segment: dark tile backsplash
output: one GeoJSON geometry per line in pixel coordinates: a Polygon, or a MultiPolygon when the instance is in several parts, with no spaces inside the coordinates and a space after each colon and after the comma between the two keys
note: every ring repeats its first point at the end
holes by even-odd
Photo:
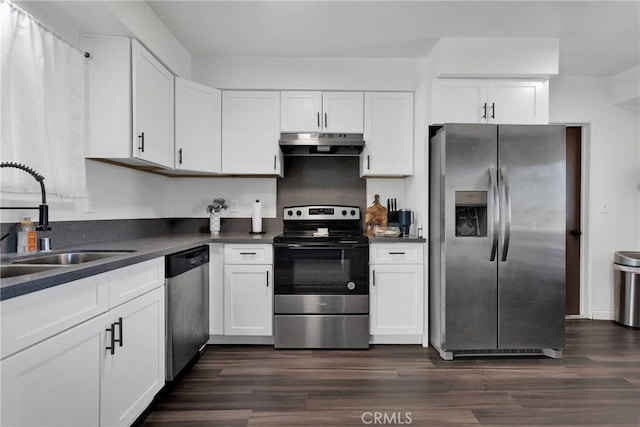
{"type": "Polygon", "coordinates": [[[366,209],[366,180],[359,177],[359,158],[354,156],[343,157],[337,156],[321,156],[313,157],[284,157],[284,178],[278,179],[277,186],[277,217],[282,222],[282,212],[284,207],[294,205],[331,204],[357,206],[363,210],[366,209]]]}

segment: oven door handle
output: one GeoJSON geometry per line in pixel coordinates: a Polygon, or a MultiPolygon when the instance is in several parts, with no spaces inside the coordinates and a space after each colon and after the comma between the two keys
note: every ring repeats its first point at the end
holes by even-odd
{"type": "Polygon", "coordinates": [[[332,245],[322,244],[288,244],[281,246],[287,248],[296,250],[300,249],[305,250],[328,249],[350,249],[355,248],[366,247],[369,245],[366,243],[356,243],[352,244],[336,244],[332,245]]]}

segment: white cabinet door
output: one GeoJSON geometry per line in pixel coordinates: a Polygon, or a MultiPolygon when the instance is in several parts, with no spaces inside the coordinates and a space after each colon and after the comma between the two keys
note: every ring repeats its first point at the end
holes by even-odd
{"type": "Polygon", "coordinates": [[[433,81],[432,90],[432,116],[430,122],[434,124],[455,123],[486,123],[487,117],[486,105],[487,99],[487,80],[461,79],[437,79],[433,81]]]}
{"type": "Polygon", "coordinates": [[[225,265],[224,278],[224,293],[225,305],[224,310],[225,316],[224,323],[225,335],[243,335],[266,336],[272,335],[273,312],[273,278],[271,265],[225,265]]]}
{"type": "Polygon", "coordinates": [[[280,93],[272,91],[224,91],[222,95],[222,173],[227,174],[255,174],[282,175],[281,154],[278,143],[280,132],[280,93]]]}
{"type": "Polygon", "coordinates": [[[324,132],[331,133],[363,133],[363,117],[364,115],[363,92],[323,92],[322,97],[323,115],[321,118],[324,132]]]}
{"type": "Polygon", "coordinates": [[[361,156],[361,176],[407,176],[413,174],[413,118],[414,114],[413,93],[401,92],[366,92],[364,98],[365,104],[364,137],[366,146],[361,156]]]}
{"type": "Polygon", "coordinates": [[[165,288],[161,287],[111,310],[106,314],[107,318],[102,322],[106,329],[113,329],[104,334],[104,349],[101,353],[104,357],[103,378],[101,392],[101,404],[100,425],[105,426],[128,426],[140,415],[152,401],[157,392],[165,385],[165,288]],[[113,336],[115,338],[113,354],[105,348],[111,345],[113,336]]]}
{"type": "Polygon", "coordinates": [[[179,170],[216,173],[221,173],[221,91],[184,79],[176,77],[175,86],[175,168],[179,170]]]}
{"type": "Polygon", "coordinates": [[[485,123],[508,124],[549,124],[549,114],[548,81],[498,80],[450,79],[437,79],[433,81],[432,114],[430,122],[434,124],[455,123],[485,123]]]}
{"type": "Polygon", "coordinates": [[[549,124],[549,115],[548,82],[534,81],[502,80],[488,80],[488,122],[500,124],[549,124]]]}
{"type": "Polygon", "coordinates": [[[101,359],[103,352],[105,315],[101,315],[41,342],[0,362],[1,382],[1,395],[0,426],[98,426],[100,419],[100,393],[101,359]]]}
{"type": "Polygon", "coordinates": [[[424,285],[423,281],[424,273],[422,264],[409,264],[405,265],[370,265],[370,271],[371,282],[370,287],[370,334],[375,335],[417,335],[423,333],[423,299],[424,285]]]}
{"type": "Polygon", "coordinates": [[[166,68],[136,41],[132,39],[132,63],[133,139],[132,156],[160,165],[171,168],[174,166],[174,77],[166,68]]]}
{"type": "Polygon", "coordinates": [[[323,120],[322,117],[322,92],[318,91],[281,91],[281,132],[321,132],[323,120]]]}

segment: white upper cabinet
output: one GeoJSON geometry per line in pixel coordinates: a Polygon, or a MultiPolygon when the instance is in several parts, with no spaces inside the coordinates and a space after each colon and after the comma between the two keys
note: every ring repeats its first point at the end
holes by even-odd
{"type": "Polygon", "coordinates": [[[282,156],[278,143],[280,135],[280,92],[272,91],[222,91],[222,174],[257,175],[277,175],[282,176],[282,156]]]}
{"type": "Polygon", "coordinates": [[[337,133],[363,133],[363,92],[357,92],[289,91],[282,91],[281,114],[281,132],[314,132],[337,133]]]}
{"type": "Polygon", "coordinates": [[[364,96],[364,130],[365,148],[360,157],[360,176],[408,176],[413,174],[414,112],[414,102],[413,93],[407,92],[366,92],[364,96]]]}
{"type": "Polygon", "coordinates": [[[531,124],[549,124],[549,96],[548,81],[498,80],[463,79],[437,79],[433,81],[432,106],[431,124],[457,123],[531,124]]]}
{"type": "Polygon", "coordinates": [[[136,41],[125,37],[91,36],[83,36],[83,48],[92,54],[88,64],[89,136],[87,151],[87,158],[104,158],[127,164],[174,168],[174,77],[163,65],[136,41]]]}
{"type": "Polygon", "coordinates": [[[220,174],[221,167],[221,91],[176,76],[175,85],[175,169],[183,171],[204,172],[220,174]]]}

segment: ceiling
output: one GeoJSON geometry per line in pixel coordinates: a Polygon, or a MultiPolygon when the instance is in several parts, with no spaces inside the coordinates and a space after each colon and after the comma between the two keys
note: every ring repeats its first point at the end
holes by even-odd
{"type": "Polygon", "coordinates": [[[233,56],[424,58],[440,37],[560,38],[560,73],[564,75],[605,76],[616,74],[640,63],[640,1],[348,1],[146,1],[150,7],[192,55],[233,56]]]}
{"type": "MultiPolygon", "coordinates": [[[[193,56],[339,57],[408,58],[425,58],[441,37],[508,38],[558,38],[560,42],[560,74],[579,76],[610,76],[640,64],[640,0],[610,1],[456,1],[343,1],[339,0],[319,1],[302,0],[289,1],[145,0],[147,4],[189,52],[193,56]]],[[[74,35],[64,33],[72,27],[83,33],[127,34],[127,30],[100,1],[51,1],[13,0],[33,13],[40,11],[60,22],[58,30],[72,41],[74,35]]]]}

